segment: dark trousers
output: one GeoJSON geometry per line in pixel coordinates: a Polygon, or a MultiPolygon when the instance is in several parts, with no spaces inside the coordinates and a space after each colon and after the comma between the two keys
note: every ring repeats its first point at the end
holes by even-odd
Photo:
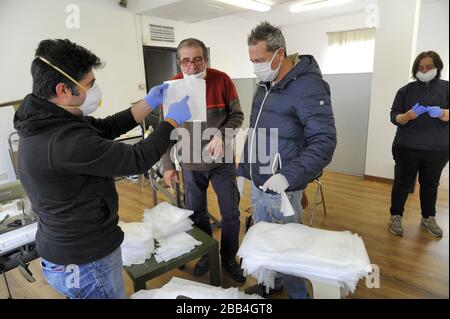
{"type": "Polygon", "coordinates": [[[208,171],[195,171],[183,170],[185,191],[185,208],[195,211],[191,217],[196,226],[208,234],[212,235],[211,223],[208,215],[207,200],[207,190],[210,180],[217,196],[222,218],[221,223],[221,247],[220,252],[223,260],[235,258],[239,245],[240,216],[239,207],[239,194],[236,182],[236,168],[234,164],[225,164],[208,171]]]}
{"type": "Polygon", "coordinates": [[[415,181],[417,174],[419,174],[420,192],[420,199],[422,215],[425,218],[436,215],[436,208],[435,208],[439,183],[442,172],[449,159],[449,155],[448,151],[413,150],[394,145],[392,149],[393,155],[395,162],[395,173],[394,182],[391,195],[391,207],[390,209],[391,215],[403,215],[405,203],[412,185],[415,181]]]}

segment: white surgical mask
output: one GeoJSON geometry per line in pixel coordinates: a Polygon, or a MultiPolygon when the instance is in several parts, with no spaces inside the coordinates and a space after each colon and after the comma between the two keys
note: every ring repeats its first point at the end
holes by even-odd
{"type": "Polygon", "coordinates": [[[429,72],[425,73],[419,71],[416,75],[417,79],[421,81],[422,82],[428,82],[434,79],[437,75],[437,68],[430,70],[429,72]]]}
{"type": "Polygon", "coordinates": [[[196,74],[194,74],[190,75],[183,72],[183,75],[185,79],[205,79],[206,75],[206,67],[205,70],[196,74]]]}
{"type": "Polygon", "coordinates": [[[279,70],[281,66],[281,60],[278,67],[274,70],[272,70],[271,65],[279,49],[274,53],[274,55],[270,62],[254,63],[254,71],[255,75],[259,78],[260,81],[265,82],[271,82],[275,80],[278,75],[279,70]]]}
{"type": "Polygon", "coordinates": [[[96,83],[87,91],[85,100],[84,101],[80,107],[82,111],[84,116],[85,116],[92,113],[98,109],[98,107],[100,107],[102,103],[102,93],[99,86],[96,83]]]}

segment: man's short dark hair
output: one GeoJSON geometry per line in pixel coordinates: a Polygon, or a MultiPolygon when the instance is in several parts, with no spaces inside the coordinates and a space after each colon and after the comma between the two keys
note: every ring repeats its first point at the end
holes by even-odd
{"type": "Polygon", "coordinates": [[[78,89],[72,81],[43,61],[38,58],[41,57],[47,60],[53,65],[61,69],[77,81],[82,79],[93,69],[99,68],[103,66],[102,61],[94,54],[88,50],[66,39],[48,39],[40,42],[36,51],[35,58],[32,63],[31,70],[33,81],[33,94],[40,98],[48,100],[56,95],[56,87],[59,83],[63,83],[72,91],[74,95],[78,95],[78,89]]]}
{"type": "Polygon", "coordinates": [[[286,54],[286,46],[285,39],[280,29],[272,25],[268,21],[263,21],[254,28],[248,36],[248,45],[254,45],[262,41],[265,41],[267,45],[267,51],[274,53],[276,51],[280,48],[285,48],[285,56],[286,54]]]}
{"type": "Polygon", "coordinates": [[[208,57],[208,51],[206,45],[200,40],[193,38],[189,38],[182,40],[179,44],[177,50],[177,59],[180,59],[180,49],[186,47],[198,47],[202,49],[203,53],[203,56],[206,60],[208,57]]]}
{"type": "Polygon", "coordinates": [[[416,58],[413,64],[412,71],[412,77],[417,80],[416,74],[418,73],[420,65],[421,60],[424,58],[428,57],[432,58],[434,64],[437,69],[437,78],[441,78],[441,74],[444,66],[443,62],[439,54],[434,51],[426,51],[421,53],[416,57],[416,58]]]}

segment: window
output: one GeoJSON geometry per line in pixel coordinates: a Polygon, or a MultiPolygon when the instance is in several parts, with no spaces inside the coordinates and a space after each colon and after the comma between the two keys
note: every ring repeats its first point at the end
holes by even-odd
{"type": "Polygon", "coordinates": [[[328,49],[324,65],[324,73],[329,74],[354,73],[369,73],[373,71],[375,40],[375,29],[358,29],[360,30],[355,30],[340,32],[334,32],[328,33],[328,49]]]}

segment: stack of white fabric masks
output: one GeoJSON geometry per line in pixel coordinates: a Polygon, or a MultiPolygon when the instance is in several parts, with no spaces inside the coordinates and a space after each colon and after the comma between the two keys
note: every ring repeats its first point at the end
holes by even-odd
{"type": "Polygon", "coordinates": [[[121,221],[119,225],[124,233],[124,240],[121,246],[123,265],[126,266],[130,266],[133,264],[140,264],[145,262],[145,260],[149,259],[154,250],[154,240],[152,227],[151,223],[140,222],[132,223],[125,223],[121,221]]]}
{"type": "Polygon", "coordinates": [[[169,236],[180,233],[185,232],[192,229],[193,221],[188,217],[194,214],[192,210],[181,209],[166,202],[163,202],[150,209],[144,209],[144,215],[143,222],[151,222],[153,227],[154,236],[156,239],[169,236]]]}
{"type": "Polygon", "coordinates": [[[159,246],[155,251],[155,258],[157,262],[168,261],[191,251],[198,245],[202,244],[201,243],[185,232],[192,229],[193,221],[189,218],[193,213],[193,211],[179,208],[166,202],[162,202],[153,208],[144,210],[144,222],[149,222],[152,224],[154,237],[158,242],[159,246]]]}
{"type": "Polygon", "coordinates": [[[263,283],[267,289],[274,288],[274,280],[276,272],[287,274],[333,285],[339,285],[343,294],[347,295],[349,291],[354,292],[359,279],[366,277],[372,272],[372,267],[362,239],[357,235],[346,231],[340,232],[317,229],[299,224],[280,224],[260,222],[250,228],[243,240],[237,255],[243,258],[242,267],[245,273],[251,275],[257,279],[258,283],[263,283]]]}
{"type": "Polygon", "coordinates": [[[263,299],[258,295],[248,295],[238,290],[238,288],[233,288],[223,289],[225,288],[211,286],[175,277],[173,277],[168,283],[161,288],[148,290],[141,290],[130,296],[131,299],[175,299],[180,296],[183,296],[192,299],[263,299]]]}

